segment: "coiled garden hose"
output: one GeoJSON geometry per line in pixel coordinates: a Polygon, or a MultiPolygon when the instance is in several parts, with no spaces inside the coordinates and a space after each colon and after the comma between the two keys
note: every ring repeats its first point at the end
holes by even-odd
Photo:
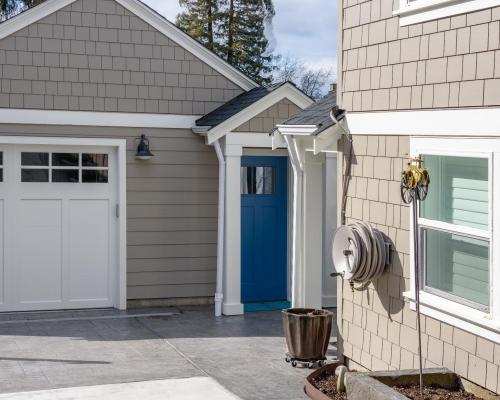
{"type": "Polygon", "coordinates": [[[332,274],[332,276],[341,276],[350,282],[351,289],[358,288],[362,288],[370,282],[378,279],[383,272],[386,264],[389,264],[389,249],[382,235],[379,230],[371,226],[369,223],[360,221],[338,228],[333,238],[332,251],[332,257],[337,273],[332,274]]]}

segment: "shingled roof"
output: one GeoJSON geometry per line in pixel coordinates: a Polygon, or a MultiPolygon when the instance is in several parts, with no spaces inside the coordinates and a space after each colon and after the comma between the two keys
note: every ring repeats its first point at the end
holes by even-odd
{"type": "Polygon", "coordinates": [[[209,126],[212,128],[222,123],[264,97],[273,91],[286,84],[289,83],[295,86],[292,82],[281,82],[283,83],[274,84],[266,86],[262,86],[255,88],[243,93],[196,121],[196,126],[209,126]]]}
{"type": "Polygon", "coordinates": [[[331,90],[326,96],[312,104],[312,105],[295,114],[280,124],[281,125],[317,125],[318,127],[316,131],[311,135],[316,135],[335,124],[330,117],[330,111],[336,104],[336,90],[331,90]]]}

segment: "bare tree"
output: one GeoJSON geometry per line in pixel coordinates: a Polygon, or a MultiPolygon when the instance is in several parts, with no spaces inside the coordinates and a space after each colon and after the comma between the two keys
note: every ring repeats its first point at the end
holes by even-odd
{"type": "Polygon", "coordinates": [[[333,68],[328,68],[322,67],[318,68],[314,68],[305,63],[299,58],[288,53],[288,54],[275,56],[273,70],[273,82],[276,83],[286,81],[290,81],[294,83],[309,96],[315,98],[319,98],[323,97],[324,93],[322,89],[329,80],[334,74],[333,68]]]}
{"type": "Polygon", "coordinates": [[[299,85],[300,89],[313,98],[321,98],[324,94],[322,89],[329,80],[332,75],[333,77],[333,68],[326,68],[322,67],[318,69],[313,69],[307,68],[305,72],[301,76],[299,85]]]}

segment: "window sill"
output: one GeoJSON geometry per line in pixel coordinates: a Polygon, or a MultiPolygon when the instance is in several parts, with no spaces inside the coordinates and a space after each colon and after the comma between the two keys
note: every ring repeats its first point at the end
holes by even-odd
{"type": "MultiPolygon", "coordinates": [[[[500,344],[500,322],[491,319],[490,314],[485,313],[429,293],[420,291],[420,313],[463,330],[495,342],[500,344]]],[[[415,311],[415,299],[413,291],[403,293],[403,295],[410,300],[410,308],[415,311]]]]}
{"type": "Polygon", "coordinates": [[[466,13],[497,6],[499,1],[495,0],[418,0],[410,4],[403,6],[398,10],[394,11],[392,15],[398,15],[400,18],[400,26],[405,26],[433,20],[466,13]]]}

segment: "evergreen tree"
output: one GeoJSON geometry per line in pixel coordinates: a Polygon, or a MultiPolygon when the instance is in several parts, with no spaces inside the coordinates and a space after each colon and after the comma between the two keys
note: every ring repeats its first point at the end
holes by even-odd
{"type": "Polygon", "coordinates": [[[30,8],[43,2],[45,0],[0,0],[0,21],[2,21],[10,18],[29,8],[30,8]]]}
{"type": "Polygon", "coordinates": [[[195,39],[217,54],[221,55],[220,47],[214,38],[216,34],[217,24],[220,17],[219,7],[221,2],[220,0],[179,0],[179,4],[187,10],[177,15],[176,21],[176,25],[195,39]]]}
{"type": "Polygon", "coordinates": [[[267,48],[269,43],[264,34],[264,26],[266,18],[271,19],[275,13],[272,0],[227,0],[228,4],[222,25],[222,30],[225,34],[226,38],[225,46],[226,50],[226,60],[255,81],[262,84],[266,84],[271,82],[270,73],[272,69],[271,65],[272,55],[266,53],[267,48]]]}
{"type": "Polygon", "coordinates": [[[275,14],[272,0],[179,0],[180,5],[186,8],[186,11],[177,16],[176,24],[192,37],[199,41],[252,79],[261,84],[270,83],[272,79],[270,75],[272,68],[271,62],[273,58],[271,54],[265,54],[269,44],[264,33],[265,21],[270,21],[275,14]]]}

